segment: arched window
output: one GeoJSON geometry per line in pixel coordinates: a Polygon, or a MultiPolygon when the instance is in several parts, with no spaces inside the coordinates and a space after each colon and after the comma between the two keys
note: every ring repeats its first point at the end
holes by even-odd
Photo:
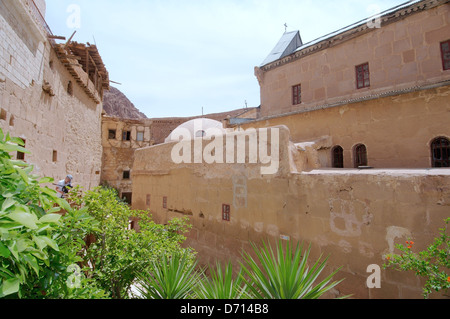
{"type": "Polygon", "coordinates": [[[439,137],[435,139],[434,139],[431,144],[432,167],[450,167],[450,140],[444,137],[439,137]]]}
{"type": "Polygon", "coordinates": [[[344,168],[343,155],[343,149],[340,145],[336,146],[332,149],[332,167],[335,168],[344,168]]]}
{"type": "Polygon", "coordinates": [[[367,149],[365,145],[363,144],[359,144],[354,147],[354,167],[357,168],[361,166],[368,166],[367,153],[367,149]]]}

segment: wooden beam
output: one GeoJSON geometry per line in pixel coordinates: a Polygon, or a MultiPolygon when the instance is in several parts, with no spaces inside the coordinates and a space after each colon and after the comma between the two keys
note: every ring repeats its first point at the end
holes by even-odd
{"type": "Polygon", "coordinates": [[[72,39],[76,33],[78,31],[75,30],[69,39],[66,43],[64,47],[65,48],[69,45],[72,39]]]}
{"type": "Polygon", "coordinates": [[[66,37],[63,36],[49,35],[48,36],[49,39],[65,40],[66,40],[66,37]]]}

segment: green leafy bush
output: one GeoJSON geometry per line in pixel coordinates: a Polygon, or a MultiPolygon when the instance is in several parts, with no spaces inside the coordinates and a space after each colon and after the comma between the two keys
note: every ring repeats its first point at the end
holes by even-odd
{"type": "Polygon", "coordinates": [[[425,278],[426,282],[423,288],[423,294],[424,298],[428,298],[431,293],[441,291],[446,292],[450,287],[450,237],[448,234],[448,226],[450,218],[445,219],[446,226],[440,229],[440,234],[428,248],[417,253],[413,251],[414,242],[410,240],[406,241],[407,245],[397,244],[396,248],[400,250],[403,254],[391,254],[386,256],[388,262],[382,266],[386,268],[390,267],[399,271],[414,271],[416,275],[425,278]]]}
{"type": "Polygon", "coordinates": [[[98,290],[80,274],[78,278],[81,286],[87,286],[86,290],[76,290],[67,288],[67,280],[72,274],[67,272],[67,268],[81,259],[76,255],[82,248],[82,242],[74,240],[73,229],[67,228],[69,221],[74,219],[78,212],[73,211],[66,201],[57,197],[56,191],[41,185],[53,182],[51,178],[41,178],[32,174],[33,166],[21,161],[13,160],[10,153],[17,152],[29,153],[24,147],[22,139],[9,137],[0,129],[0,271],[0,298],[83,298],[87,296],[103,296],[102,292],[98,290]],[[67,217],[62,217],[59,213],[62,209],[67,212],[67,217]]]}
{"type": "Polygon", "coordinates": [[[85,193],[82,197],[77,196],[78,190],[74,189],[69,200],[80,209],[85,209],[87,213],[95,219],[97,227],[90,235],[96,240],[85,250],[84,262],[90,277],[96,280],[104,290],[109,292],[112,298],[117,299],[128,298],[132,286],[139,274],[146,271],[154,262],[160,262],[165,256],[169,256],[175,253],[184,251],[180,244],[185,240],[184,233],[190,228],[185,219],[174,219],[166,225],[156,224],[147,211],[132,210],[127,204],[120,200],[116,190],[106,187],[99,187],[85,193]],[[138,225],[138,231],[130,227],[131,220],[135,220],[138,225]]]}

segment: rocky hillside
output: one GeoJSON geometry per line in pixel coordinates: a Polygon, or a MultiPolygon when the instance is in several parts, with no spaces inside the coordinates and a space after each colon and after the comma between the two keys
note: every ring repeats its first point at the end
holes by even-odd
{"type": "Polygon", "coordinates": [[[115,117],[123,118],[128,119],[138,119],[147,118],[146,115],[139,111],[133,104],[121,91],[116,88],[111,86],[109,91],[105,91],[104,94],[103,108],[107,115],[115,117]]]}

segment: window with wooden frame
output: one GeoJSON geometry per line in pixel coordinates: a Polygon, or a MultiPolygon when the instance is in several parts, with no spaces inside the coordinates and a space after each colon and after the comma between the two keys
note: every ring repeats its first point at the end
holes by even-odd
{"type": "Polygon", "coordinates": [[[449,167],[450,167],[450,140],[444,137],[438,137],[432,141],[431,145],[432,167],[436,168],[449,167]]]}
{"type": "Polygon", "coordinates": [[[332,167],[335,168],[344,168],[343,151],[343,149],[340,145],[336,146],[332,149],[332,167]]]}
{"type": "Polygon", "coordinates": [[[356,168],[366,166],[368,166],[367,153],[367,149],[365,145],[363,144],[359,144],[354,147],[354,167],[356,168]]]}
{"type": "Polygon", "coordinates": [[[123,131],[123,141],[130,141],[131,139],[131,131],[123,131]]]}
{"type": "Polygon", "coordinates": [[[301,104],[301,84],[299,84],[292,87],[292,101],[293,105],[297,105],[301,104]]]}
{"type": "Polygon", "coordinates": [[[450,40],[448,40],[440,43],[441,51],[441,56],[442,60],[443,70],[450,70],[450,40]]]}
{"type": "Polygon", "coordinates": [[[222,207],[222,219],[225,221],[230,221],[231,219],[230,213],[231,213],[230,205],[226,204],[223,204],[222,207]]]}
{"type": "Polygon", "coordinates": [[[356,75],[357,89],[366,88],[366,87],[370,87],[370,78],[369,65],[368,63],[364,63],[355,67],[356,71],[356,75]]]}

